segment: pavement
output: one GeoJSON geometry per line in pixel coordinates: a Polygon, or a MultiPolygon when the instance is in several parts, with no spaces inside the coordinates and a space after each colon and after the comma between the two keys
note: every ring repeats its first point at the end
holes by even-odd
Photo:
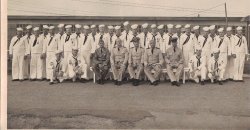
{"type": "Polygon", "coordinates": [[[47,81],[32,81],[16,82],[8,81],[8,128],[14,128],[33,129],[37,128],[44,129],[64,129],[68,128],[75,129],[108,129],[112,128],[127,129],[137,128],[140,129],[214,129],[250,129],[250,78],[245,78],[244,82],[234,82],[230,81],[226,82],[222,85],[208,83],[204,86],[190,82],[188,82],[180,87],[171,86],[170,82],[162,82],[157,86],[153,87],[145,83],[137,87],[131,86],[130,82],[118,87],[109,82],[103,85],[93,84],[92,82],[84,83],[74,83],[68,82],[49,86],[47,81]]]}

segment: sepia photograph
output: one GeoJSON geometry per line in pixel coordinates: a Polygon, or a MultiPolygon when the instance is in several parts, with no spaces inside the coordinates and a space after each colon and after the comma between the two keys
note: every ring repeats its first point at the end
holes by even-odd
{"type": "Polygon", "coordinates": [[[1,37],[7,36],[6,41],[1,43],[1,53],[6,53],[6,59],[3,64],[8,67],[1,67],[1,71],[7,72],[6,86],[0,86],[6,88],[7,100],[6,104],[7,112],[7,129],[250,129],[250,47],[250,0],[244,0],[99,0],[7,0],[7,19],[5,36],[1,30],[1,37]]]}

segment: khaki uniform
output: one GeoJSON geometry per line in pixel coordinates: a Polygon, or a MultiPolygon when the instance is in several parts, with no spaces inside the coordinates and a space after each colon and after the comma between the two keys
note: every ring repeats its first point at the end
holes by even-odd
{"type": "Polygon", "coordinates": [[[211,80],[211,82],[214,82],[214,79],[218,79],[217,80],[221,81],[223,80],[226,66],[226,63],[224,62],[224,58],[220,58],[220,56],[217,61],[216,61],[214,57],[211,57],[208,64],[208,76],[211,80]]]}
{"type": "Polygon", "coordinates": [[[164,41],[165,41],[163,46],[164,50],[164,52],[162,49],[163,53],[166,53],[166,50],[171,47],[172,47],[171,41],[172,37],[177,37],[177,35],[175,34],[171,34],[168,33],[164,34],[163,38],[164,36],[164,41]]]}
{"type": "Polygon", "coordinates": [[[130,78],[133,79],[139,79],[141,74],[143,71],[144,55],[144,48],[140,47],[142,48],[131,48],[129,52],[128,67],[128,71],[130,75],[130,78]]]}
{"type": "Polygon", "coordinates": [[[123,76],[125,72],[128,59],[128,52],[126,48],[125,47],[121,47],[121,48],[116,47],[111,51],[111,55],[110,59],[112,71],[113,72],[114,80],[121,81],[122,81],[122,76],[123,76]]]}
{"type": "Polygon", "coordinates": [[[73,80],[74,82],[76,79],[77,78],[83,78],[87,79],[86,78],[87,65],[84,59],[79,55],[78,54],[75,58],[72,54],[70,56],[69,54],[67,65],[68,63],[68,72],[69,78],[73,80]]]}
{"type": "Polygon", "coordinates": [[[63,62],[64,60],[61,58],[60,60],[56,60],[55,56],[54,56],[49,63],[49,64],[48,68],[52,70],[53,71],[49,71],[48,73],[50,78],[50,82],[54,82],[53,81],[58,79],[61,83],[64,79],[64,75],[63,77],[65,70],[65,66],[63,62]]]}
{"type": "Polygon", "coordinates": [[[235,40],[232,51],[232,54],[235,54],[236,56],[234,64],[234,78],[232,79],[237,80],[243,80],[243,73],[245,61],[245,57],[247,53],[248,55],[248,50],[247,41],[245,36],[241,36],[235,35],[235,40]]]}
{"type": "Polygon", "coordinates": [[[93,61],[93,70],[96,76],[96,78],[97,80],[104,79],[108,73],[110,68],[110,54],[108,49],[106,48],[100,48],[96,49],[94,54],[93,61]]]}
{"type": "Polygon", "coordinates": [[[25,52],[27,48],[27,46],[25,42],[24,43],[25,38],[23,37],[19,38],[16,36],[14,36],[11,40],[11,42],[9,48],[9,54],[13,55],[12,60],[12,79],[15,80],[19,79],[22,80],[24,79],[25,64],[24,63],[25,61],[24,60],[25,52]]]}
{"type": "Polygon", "coordinates": [[[180,48],[176,47],[177,48],[171,47],[167,49],[165,58],[167,70],[168,75],[171,81],[172,82],[176,81],[179,82],[180,75],[183,69],[183,54],[180,48]],[[175,68],[175,73],[174,74],[174,70],[175,68]],[[173,67],[174,65],[175,67],[174,69],[173,67]]]}
{"type": "Polygon", "coordinates": [[[153,49],[149,48],[145,51],[144,56],[144,71],[146,75],[151,82],[151,83],[157,80],[159,80],[159,77],[161,73],[161,69],[164,61],[163,56],[160,49],[159,48],[155,48],[153,49]],[[154,74],[153,76],[151,70],[155,70],[154,74]]]}
{"type": "Polygon", "coordinates": [[[207,73],[206,64],[206,56],[197,57],[195,54],[193,57],[191,57],[189,64],[190,73],[191,77],[195,82],[199,83],[199,77],[201,77],[201,81],[204,81],[206,78],[207,73]]]}

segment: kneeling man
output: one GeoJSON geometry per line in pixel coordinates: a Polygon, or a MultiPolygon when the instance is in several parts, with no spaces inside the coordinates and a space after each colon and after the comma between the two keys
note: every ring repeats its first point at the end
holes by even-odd
{"type": "Polygon", "coordinates": [[[69,55],[67,62],[68,66],[69,78],[70,80],[71,78],[74,83],[76,80],[76,79],[80,79],[83,83],[85,80],[87,75],[86,74],[87,69],[87,65],[83,57],[78,54],[78,49],[77,47],[73,47],[72,50],[72,54],[69,55]]]}
{"type": "Polygon", "coordinates": [[[99,48],[95,50],[93,61],[93,70],[95,74],[97,81],[98,84],[104,84],[104,82],[105,78],[109,71],[110,65],[110,54],[108,49],[104,47],[104,42],[103,40],[99,40],[99,48]]]}
{"type": "Polygon", "coordinates": [[[219,57],[220,53],[219,49],[214,49],[213,56],[209,61],[208,66],[208,76],[211,80],[212,84],[214,81],[214,80],[218,80],[219,85],[223,85],[222,80],[223,80],[226,66],[225,62],[226,63],[223,58],[219,57]]]}
{"type": "Polygon", "coordinates": [[[189,67],[191,78],[197,83],[201,82],[201,85],[204,85],[204,81],[206,78],[207,71],[206,66],[206,59],[205,55],[203,56],[201,55],[202,51],[202,49],[200,46],[196,48],[196,54],[193,56],[191,58],[189,62],[189,67]]]}
{"type": "Polygon", "coordinates": [[[133,42],[134,46],[134,47],[131,48],[129,54],[128,67],[128,71],[130,75],[131,80],[132,78],[133,84],[134,86],[138,86],[139,84],[139,79],[143,71],[144,54],[144,49],[140,47],[139,46],[139,42],[140,38],[136,37],[134,37],[131,42],[133,42]]]}
{"type": "Polygon", "coordinates": [[[173,37],[171,40],[172,47],[171,47],[167,49],[165,58],[167,71],[168,75],[170,78],[172,85],[180,86],[179,81],[180,75],[183,69],[183,62],[184,62],[182,50],[181,49],[177,47],[177,39],[178,39],[177,37],[173,37]]]}
{"type": "Polygon", "coordinates": [[[64,78],[63,76],[64,74],[65,68],[63,63],[62,52],[61,50],[57,50],[55,53],[55,56],[53,57],[52,58],[50,62],[49,61],[49,66],[47,68],[53,71],[49,71],[48,76],[49,74],[50,80],[50,84],[59,83],[63,82],[64,78]]]}
{"type": "Polygon", "coordinates": [[[150,80],[152,86],[153,85],[158,85],[159,81],[159,78],[161,73],[161,69],[164,61],[162,53],[160,49],[155,47],[156,43],[156,40],[152,39],[150,42],[150,46],[152,47],[146,49],[146,51],[144,55],[144,64],[145,66],[144,71],[149,80],[150,80]],[[154,72],[154,74],[152,74],[152,69],[154,72]]]}

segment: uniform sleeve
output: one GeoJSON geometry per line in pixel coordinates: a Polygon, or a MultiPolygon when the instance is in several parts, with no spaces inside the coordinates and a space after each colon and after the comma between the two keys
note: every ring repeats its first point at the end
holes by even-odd
{"type": "Polygon", "coordinates": [[[12,38],[10,43],[9,50],[9,54],[13,54],[13,45],[15,41],[14,42],[14,38],[12,38]]]}
{"type": "Polygon", "coordinates": [[[245,45],[245,54],[248,54],[248,44],[246,38],[244,36],[244,40],[243,38],[245,45]]]}
{"type": "Polygon", "coordinates": [[[143,48],[142,50],[141,61],[142,65],[144,62],[144,54],[145,52],[143,48]]]}
{"type": "Polygon", "coordinates": [[[184,60],[184,57],[182,51],[180,51],[180,57],[179,64],[183,64],[184,60]]]}
{"type": "Polygon", "coordinates": [[[148,64],[147,59],[148,59],[147,52],[146,50],[144,53],[144,65],[147,65],[148,64]]]}
{"type": "Polygon", "coordinates": [[[169,56],[168,49],[165,54],[165,60],[166,64],[170,64],[169,56]]]}
{"type": "Polygon", "coordinates": [[[208,64],[208,72],[212,72],[212,63],[211,59],[209,59],[208,64]]]}
{"type": "Polygon", "coordinates": [[[109,51],[107,51],[106,58],[106,59],[105,63],[108,64],[110,60],[110,55],[109,51]]]}
{"type": "Polygon", "coordinates": [[[232,41],[230,41],[231,49],[231,54],[235,54],[235,40],[236,42],[235,36],[233,36],[231,37],[232,41]]]}
{"type": "Polygon", "coordinates": [[[229,38],[227,38],[227,49],[228,53],[227,53],[229,57],[232,53],[231,46],[231,44],[229,38]]]}
{"type": "Polygon", "coordinates": [[[95,53],[96,47],[96,45],[93,38],[90,38],[91,49],[91,53],[95,53]]]}
{"type": "Polygon", "coordinates": [[[114,65],[114,55],[113,50],[111,50],[111,54],[110,59],[111,65],[114,65]]]}
{"type": "Polygon", "coordinates": [[[129,58],[128,54],[129,56],[128,51],[129,50],[125,49],[125,59],[124,60],[123,65],[127,65],[126,64],[128,61],[128,56],[129,58]]]}
{"type": "Polygon", "coordinates": [[[48,45],[47,40],[48,42],[47,38],[43,40],[43,53],[46,53],[47,49],[47,43],[48,45]]]}
{"type": "Polygon", "coordinates": [[[130,49],[129,54],[128,60],[128,64],[131,64],[132,62],[132,49],[130,49]]]}

